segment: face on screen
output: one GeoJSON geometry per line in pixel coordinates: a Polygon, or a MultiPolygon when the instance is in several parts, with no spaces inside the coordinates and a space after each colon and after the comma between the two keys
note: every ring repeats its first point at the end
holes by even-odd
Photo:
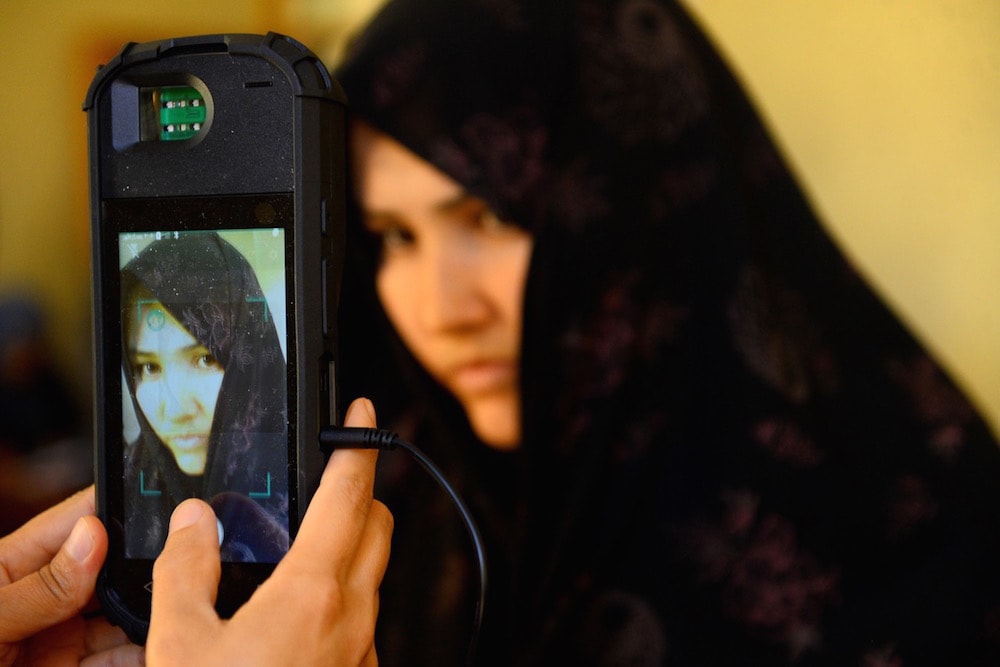
{"type": "Polygon", "coordinates": [[[193,495],[211,502],[224,529],[223,559],[273,562],[287,546],[287,375],[286,364],[284,230],[270,229],[123,233],[119,235],[122,311],[122,436],[125,447],[125,502],[134,509],[126,512],[125,538],[129,557],[154,558],[164,537],[162,529],[178,501],[193,495]]]}
{"type": "Polygon", "coordinates": [[[204,473],[216,403],[225,371],[207,347],[193,336],[160,302],[152,300],[130,309],[130,316],[134,318],[127,329],[132,332],[127,352],[133,372],[132,378],[136,402],[153,431],[174,457],[180,470],[188,475],[197,476],[204,473]]]}

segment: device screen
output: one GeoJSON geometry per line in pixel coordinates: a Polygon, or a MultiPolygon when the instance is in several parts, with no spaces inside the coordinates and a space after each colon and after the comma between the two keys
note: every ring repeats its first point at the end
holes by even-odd
{"type": "Polygon", "coordinates": [[[288,291],[287,243],[290,232],[280,221],[281,202],[261,202],[239,196],[224,216],[184,215],[189,223],[159,227],[142,212],[143,203],[115,204],[104,209],[116,220],[120,344],[122,469],[122,537],[126,559],[155,559],[163,547],[171,511],[185,498],[198,497],[210,502],[219,520],[222,560],[229,562],[275,563],[289,549],[289,463],[295,449],[290,449],[288,333],[285,308],[288,291]],[[269,223],[271,227],[231,228],[237,222],[242,225],[269,223]]]}

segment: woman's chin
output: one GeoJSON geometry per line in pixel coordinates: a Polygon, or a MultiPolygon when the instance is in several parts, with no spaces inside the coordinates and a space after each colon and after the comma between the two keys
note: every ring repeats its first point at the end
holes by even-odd
{"type": "Polygon", "coordinates": [[[465,404],[465,409],[473,430],[477,437],[487,445],[495,449],[507,451],[517,449],[521,442],[521,421],[519,396],[514,391],[497,396],[486,397],[472,400],[465,404]]]}
{"type": "Polygon", "coordinates": [[[181,453],[179,454],[175,453],[176,462],[181,471],[190,476],[201,476],[204,472],[206,461],[206,457],[204,453],[181,453]]]}

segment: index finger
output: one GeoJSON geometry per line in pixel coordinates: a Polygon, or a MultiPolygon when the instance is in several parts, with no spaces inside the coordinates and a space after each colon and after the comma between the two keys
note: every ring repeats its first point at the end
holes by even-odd
{"type": "Polygon", "coordinates": [[[0,584],[10,583],[36,571],[51,560],[59,550],[80,517],[95,514],[94,486],[91,485],[33,518],[12,533],[0,539],[0,584]],[[4,573],[9,576],[9,580],[4,580],[4,573]]]}
{"type": "MultiPolygon", "coordinates": [[[[352,560],[364,529],[372,502],[377,452],[372,450],[338,449],[333,452],[325,469],[318,489],[311,501],[298,533],[286,559],[296,561],[300,558],[327,569],[332,565],[336,567],[352,560]]],[[[376,426],[374,407],[369,399],[361,398],[352,402],[345,418],[344,426],[371,428],[376,426]]]]}

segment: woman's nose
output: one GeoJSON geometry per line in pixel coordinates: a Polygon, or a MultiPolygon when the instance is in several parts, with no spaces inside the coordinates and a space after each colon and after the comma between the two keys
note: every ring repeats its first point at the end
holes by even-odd
{"type": "Polygon", "coordinates": [[[183,421],[192,417],[197,413],[198,403],[195,399],[195,387],[192,386],[193,378],[185,377],[181,374],[173,374],[167,373],[162,386],[160,401],[161,401],[161,413],[165,419],[173,421],[183,421]]]}
{"type": "Polygon", "coordinates": [[[488,321],[491,310],[488,297],[483,291],[482,268],[474,250],[457,242],[439,244],[427,251],[421,273],[421,296],[416,306],[423,325],[430,331],[454,332],[474,329],[488,321]]]}

